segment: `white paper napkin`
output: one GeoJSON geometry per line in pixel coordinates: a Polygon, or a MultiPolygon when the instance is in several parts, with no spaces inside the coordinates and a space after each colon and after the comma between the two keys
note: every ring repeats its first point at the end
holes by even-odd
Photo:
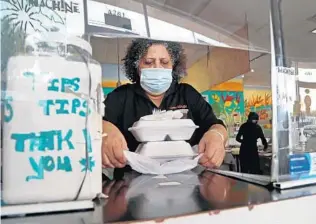
{"type": "Polygon", "coordinates": [[[148,157],[132,152],[128,151],[124,151],[124,153],[129,165],[133,168],[132,169],[138,172],[143,174],[162,175],[168,174],[179,173],[195,168],[198,164],[199,159],[201,158],[202,154],[201,154],[197,156],[193,159],[183,158],[176,159],[171,161],[161,163],[158,161],[148,157]]]}

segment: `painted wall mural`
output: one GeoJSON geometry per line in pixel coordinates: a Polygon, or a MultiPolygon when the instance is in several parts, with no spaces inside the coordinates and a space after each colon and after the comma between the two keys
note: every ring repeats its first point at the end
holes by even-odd
{"type": "MultiPolygon", "coordinates": [[[[234,137],[240,125],[245,122],[250,111],[258,112],[260,119],[259,123],[263,128],[266,135],[270,136],[272,126],[270,121],[272,118],[272,95],[270,89],[260,87],[246,88],[244,90],[243,79],[237,78],[213,87],[209,90],[205,91],[201,93],[203,97],[212,107],[217,117],[224,121],[228,128],[230,136],[234,137]]],[[[115,77],[116,79],[117,71],[112,73],[116,75],[114,75],[112,79],[108,73],[112,71],[109,66],[103,64],[103,71],[107,74],[103,74],[103,89],[105,96],[116,87],[115,77]]]]}
{"type": "MultiPolygon", "coordinates": [[[[271,90],[267,89],[247,89],[247,88],[242,91],[229,91],[209,90],[201,93],[203,97],[212,107],[217,117],[224,121],[228,128],[230,137],[234,137],[238,131],[239,126],[247,120],[247,117],[250,111],[254,111],[258,113],[260,117],[260,123],[267,138],[271,136],[272,126],[270,121],[272,118],[272,103],[271,90]]],[[[104,86],[103,85],[103,89],[105,96],[112,91],[116,87],[104,86]]]]}
{"type": "Polygon", "coordinates": [[[210,89],[213,91],[227,91],[242,92],[244,90],[243,83],[243,79],[241,78],[236,78],[228,81],[215,86],[210,89]]]}
{"type": "Polygon", "coordinates": [[[272,94],[270,89],[258,89],[260,88],[254,89],[256,88],[252,89],[245,88],[244,92],[245,102],[245,115],[248,116],[249,112],[252,111],[257,112],[259,115],[260,121],[264,128],[267,129],[271,129],[272,127],[270,123],[270,121],[272,118],[272,94]]]}
{"type": "MultiPolygon", "coordinates": [[[[224,121],[226,125],[230,126],[234,126],[236,124],[240,124],[246,121],[245,112],[244,96],[243,92],[237,91],[239,92],[229,91],[213,91],[209,90],[201,93],[204,99],[211,105],[216,116],[224,121]]],[[[115,89],[115,87],[103,86],[103,92],[105,96],[106,96],[115,89]]]]}
{"type": "MultiPolygon", "coordinates": [[[[224,121],[228,128],[236,129],[239,125],[245,121],[245,116],[244,118],[245,110],[243,90],[243,79],[239,78],[235,78],[221,84],[217,85],[213,87],[209,90],[202,93],[204,95],[208,96],[208,101],[211,105],[216,115],[217,116],[224,121]]],[[[232,134],[236,131],[230,130],[230,134],[234,135],[232,134]]]]}
{"type": "Polygon", "coordinates": [[[202,93],[202,95],[204,95],[208,96],[208,98],[209,102],[213,109],[216,116],[223,120],[224,121],[226,125],[233,125],[236,123],[240,123],[244,121],[244,115],[245,111],[244,100],[243,92],[238,91],[214,91],[210,90],[202,93]]]}
{"type": "Polygon", "coordinates": [[[114,87],[103,87],[103,92],[105,96],[106,96],[116,88],[114,87]]]}

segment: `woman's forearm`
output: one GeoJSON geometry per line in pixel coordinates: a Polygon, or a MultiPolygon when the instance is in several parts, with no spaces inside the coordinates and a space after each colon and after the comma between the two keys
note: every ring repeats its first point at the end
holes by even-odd
{"type": "Polygon", "coordinates": [[[218,134],[222,136],[224,144],[226,144],[226,143],[228,139],[228,133],[226,129],[223,125],[219,124],[214,124],[216,125],[212,125],[209,130],[210,131],[218,132],[218,134]]]}
{"type": "Polygon", "coordinates": [[[103,134],[105,134],[109,135],[109,134],[114,132],[118,132],[119,130],[115,125],[110,122],[106,121],[103,121],[103,134]]]}

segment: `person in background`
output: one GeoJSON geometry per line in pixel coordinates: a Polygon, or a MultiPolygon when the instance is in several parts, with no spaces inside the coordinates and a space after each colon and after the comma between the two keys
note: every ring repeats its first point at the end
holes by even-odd
{"type": "Polygon", "coordinates": [[[123,168],[126,164],[126,159],[123,152],[125,150],[135,151],[139,143],[128,130],[131,126],[143,116],[152,114],[154,110],[167,110],[188,109],[187,118],[192,119],[199,127],[195,132],[189,142],[192,146],[198,144],[199,146],[199,152],[204,154],[199,161],[201,165],[211,168],[219,167],[222,163],[225,155],[225,150],[224,146],[227,139],[227,131],[222,121],[216,118],[211,106],[205,101],[201,94],[188,84],[179,83],[179,81],[186,71],[186,57],[181,44],[177,43],[145,39],[136,39],[131,43],[123,60],[126,77],[133,83],[120,86],[108,95],[105,101],[105,114],[103,118],[103,132],[108,135],[103,138],[102,147],[102,162],[104,168],[123,168]]]}
{"type": "Polygon", "coordinates": [[[256,174],[260,174],[260,164],[257,144],[257,140],[260,138],[265,149],[267,149],[268,145],[262,129],[257,123],[258,123],[259,118],[258,114],[254,112],[249,112],[248,119],[246,123],[242,124],[236,137],[236,140],[241,143],[240,150],[240,158],[241,172],[244,173],[256,174]]]}

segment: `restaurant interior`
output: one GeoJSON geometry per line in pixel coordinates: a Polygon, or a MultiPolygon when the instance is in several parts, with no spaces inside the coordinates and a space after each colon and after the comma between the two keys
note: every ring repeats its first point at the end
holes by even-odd
{"type": "MultiPolygon", "coordinates": [[[[1,121],[2,138],[1,145],[1,189],[11,201],[1,200],[1,206],[6,216],[5,223],[46,222],[59,219],[61,223],[102,223],[128,221],[153,220],[157,222],[172,217],[180,223],[200,222],[199,218],[231,222],[233,215],[217,215],[223,210],[239,215],[252,216],[252,222],[273,223],[274,214],[289,220],[298,217],[294,210],[306,215],[314,206],[305,206],[310,197],[292,202],[291,207],[281,212],[278,208],[280,200],[315,194],[315,189],[312,185],[303,189],[280,190],[315,183],[316,105],[313,100],[316,95],[316,52],[315,48],[316,26],[315,5],[312,0],[294,1],[282,1],[241,0],[237,1],[223,0],[73,0],[67,2],[67,8],[58,10],[35,2],[28,3],[35,12],[16,7],[9,1],[3,2],[1,21],[6,29],[1,34],[2,71],[1,90],[3,103],[1,121]],[[112,168],[103,168],[99,149],[105,136],[101,125],[104,106],[97,88],[106,99],[116,88],[131,82],[125,77],[122,60],[131,41],[142,38],[181,43],[187,58],[185,75],[179,82],[191,84],[212,108],[215,115],[224,122],[228,132],[224,162],[218,169],[206,169],[196,164],[195,169],[165,177],[160,175],[154,177],[133,172],[118,180],[114,176],[112,168]],[[268,147],[259,139],[257,143],[260,166],[260,175],[241,173],[240,154],[240,144],[236,138],[242,124],[246,122],[251,111],[259,115],[258,124],[263,131],[268,147]],[[69,113],[49,115],[41,100],[49,98],[63,98],[99,103],[92,111],[93,121],[91,126],[92,140],[87,137],[88,117],[69,113]],[[37,136],[30,140],[29,151],[13,145],[13,136],[19,132],[40,132],[45,134],[48,129],[56,135],[58,150],[44,151],[37,136]],[[66,88],[58,92],[49,92],[44,84],[52,83],[47,74],[62,78],[80,76],[82,82],[79,93],[66,88]],[[35,155],[39,158],[58,157],[52,166],[47,159],[45,165],[39,166],[31,159],[35,155]],[[59,157],[69,155],[72,160],[79,160],[71,169],[59,157]],[[94,98],[83,91],[90,84],[96,89],[94,98]],[[83,150],[75,150],[69,139],[73,132],[76,139],[74,145],[83,150]],[[18,32],[33,37],[22,41],[16,36],[18,32]],[[30,20],[9,24],[17,21],[27,14],[30,20]],[[42,216],[30,217],[21,214],[33,214],[46,213],[42,216]],[[25,176],[27,172],[37,171],[38,176],[25,176]],[[299,159],[308,161],[308,165],[296,163],[299,159]],[[29,110],[29,118],[21,120],[25,113],[29,110]],[[63,140],[61,133],[66,129],[68,133],[63,140]],[[172,186],[162,185],[165,181],[176,185],[172,186]],[[56,34],[63,32],[67,34],[61,37],[56,34]],[[65,144],[70,149],[64,153],[65,144]],[[79,213],[67,213],[77,209],[79,213]],[[50,212],[66,212],[54,215],[50,212]],[[95,155],[95,160],[86,162],[95,155]],[[29,63],[24,57],[33,59],[29,63]],[[36,82],[36,71],[40,81],[36,82]],[[2,90],[11,85],[12,89],[2,90]],[[47,61],[51,56],[55,61],[47,61]],[[299,165],[303,170],[295,170],[299,165]],[[264,209],[269,209],[269,217],[264,209]],[[258,219],[259,215],[267,219],[258,219]],[[15,16],[21,12],[23,16],[15,16]]],[[[52,1],[55,6],[65,1],[52,1]]]]}

